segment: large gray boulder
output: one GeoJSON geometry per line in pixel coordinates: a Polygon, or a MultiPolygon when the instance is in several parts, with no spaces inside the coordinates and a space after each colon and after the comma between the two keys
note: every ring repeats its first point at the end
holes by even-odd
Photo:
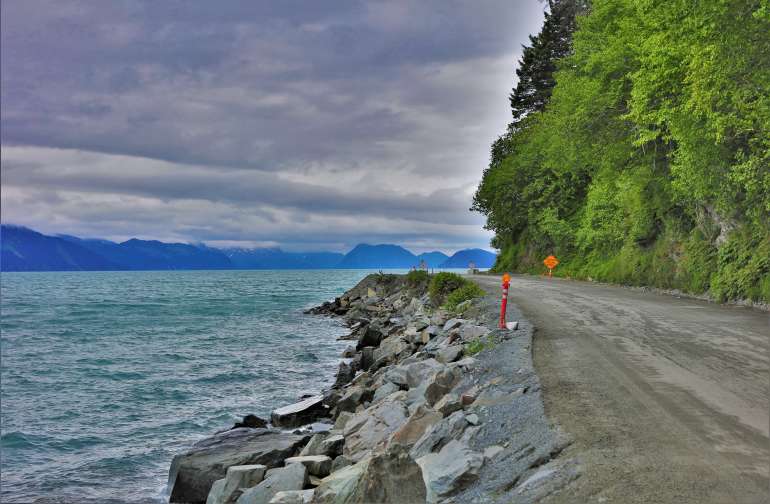
{"type": "Polygon", "coordinates": [[[330,434],[326,432],[314,435],[300,453],[300,456],[307,456],[324,455],[333,458],[341,454],[344,444],[344,437],[339,434],[330,434]]]}
{"type": "Polygon", "coordinates": [[[406,372],[407,384],[409,388],[417,387],[428,379],[428,378],[444,368],[444,365],[432,358],[421,361],[412,363],[406,366],[406,372]]]}
{"type": "Polygon", "coordinates": [[[332,460],[329,456],[323,455],[309,455],[305,456],[300,456],[287,458],[285,461],[286,465],[298,463],[304,465],[307,469],[309,474],[315,476],[323,478],[323,477],[328,476],[331,471],[332,464],[332,460]]]}
{"type": "Polygon", "coordinates": [[[421,438],[425,431],[436,423],[442,420],[443,415],[439,412],[429,408],[422,406],[417,409],[397,431],[390,437],[389,446],[401,445],[410,448],[421,438]]]}
{"type": "Polygon", "coordinates": [[[357,345],[358,351],[367,346],[378,347],[384,336],[382,329],[371,324],[369,324],[364,330],[360,332],[360,336],[357,345]]]}
{"type": "Polygon", "coordinates": [[[407,365],[395,365],[387,368],[383,376],[383,380],[386,382],[392,383],[396,385],[405,387],[408,385],[407,376],[407,365]]]}
{"type": "Polygon", "coordinates": [[[372,404],[377,403],[386,398],[393,393],[401,389],[399,386],[391,382],[386,382],[378,387],[375,391],[374,395],[372,399],[372,404]]]}
{"type": "Polygon", "coordinates": [[[445,364],[453,362],[459,359],[463,352],[463,345],[452,345],[438,350],[436,358],[438,361],[445,364]]]}
{"type": "Polygon", "coordinates": [[[243,492],[236,502],[236,504],[268,504],[278,492],[300,490],[304,489],[308,482],[308,473],[306,468],[303,464],[297,463],[285,467],[272,469],[267,472],[264,480],[256,486],[248,489],[243,492]]]}
{"type": "Polygon", "coordinates": [[[336,457],[342,454],[344,446],[345,441],[344,436],[338,434],[334,434],[336,435],[331,435],[322,441],[319,454],[326,455],[330,457],[336,457]]]}
{"type": "Polygon", "coordinates": [[[321,450],[321,443],[330,435],[326,432],[321,432],[313,435],[309,441],[300,452],[300,456],[313,455],[319,455],[324,454],[321,450]]]}
{"type": "Polygon", "coordinates": [[[252,487],[258,484],[263,480],[267,467],[260,464],[255,465],[232,466],[227,469],[225,478],[215,481],[209,493],[205,504],[232,504],[240,494],[242,489],[252,487]]]}
{"type": "MultiPolygon", "coordinates": [[[[398,400],[387,399],[357,414],[347,422],[344,431],[345,442],[343,454],[351,460],[355,462],[360,460],[367,456],[371,450],[385,442],[406,420],[408,416],[408,411],[404,403],[398,400]]],[[[398,392],[393,395],[403,394],[403,392],[398,392]]]]}
{"type": "Polygon", "coordinates": [[[427,492],[425,501],[429,503],[435,503],[463,488],[477,478],[484,461],[483,455],[473,451],[465,445],[455,440],[448,442],[438,453],[430,453],[416,460],[421,469],[427,492]]]}
{"type": "Polygon", "coordinates": [[[415,461],[411,459],[406,451],[401,449],[395,449],[374,455],[368,463],[359,481],[357,489],[357,502],[366,503],[376,503],[421,504],[426,501],[426,486],[423,481],[422,469],[415,461]]]}
{"type": "Polygon", "coordinates": [[[336,407],[338,412],[351,412],[355,411],[358,405],[370,400],[373,396],[374,392],[369,388],[362,385],[356,385],[354,384],[349,387],[337,403],[336,407]]]}
{"type": "Polygon", "coordinates": [[[485,336],[491,332],[487,327],[483,326],[475,325],[471,324],[467,324],[462,326],[461,331],[461,337],[463,341],[468,342],[481,337],[485,336]]]}
{"type": "Polygon", "coordinates": [[[444,368],[438,372],[429,376],[424,384],[425,388],[424,396],[428,404],[432,405],[451,390],[461,377],[461,372],[457,369],[444,368]]]}
{"type": "Polygon", "coordinates": [[[453,440],[461,439],[465,431],[469,424],[466,419],[463,411],[456,411],[447,417],[427,428],[422,436],[417,441],[410,452],[410,454],[414,460],[430,453],[439,451],[444,445],[453,440]]]}
{"type": "Polygon", "coordinates": [[[368,467],[369,460],[367,459],[334,472],[322,480],[320,485],[315,489],[314,500],[314,504],[348,504],[361,503],[359,486],[362,478],[368,467]]]}
{"type": "Polygon", "coordinates": [[[351,365],[343,361],[339,363],[338,369],[334,385],[335,388],[339,388],[343,386],[352,381],[355,375],[355,371],[351,365]]]}
{"type": "Polygon", "coordinates": [[[269,502],[269,504],[312,504],[314,493],[314,489],[309,489],[307,490],[281,491],[275,494],[275,495],[269,502]]]}
{"type": "Polygon", "coordinates": [[[271,422],[273,426],[285,428],[292,428],[301,426],[312,422],[323,417],[328,416],[328,409],[324,402],[324,395],[316,395],[300,402],[282,407],[275,410],[271,413],[271,422]]]}
{"type": "Polygon", "coordinates": [[[410,345],[406,342],[402,336],[395,334],[384,339],[381,343],[379,347],[374,350],[373,355],[374,361],[390,361],[403,352],[409,349],[410,345]]]}
{"type": "Polygon", "coordinates": [[[463,407],[460,396],[458,394],[450,392],[437,401],[434,405],[434,409],[442,413],[443,417],[447,417],[453,413],[462,409],[463,407]]]}
{"type": "Polygon", "coordinates": [[[443,327],[443,331],[446,332],[458,327],[459,327],[465,322],[463,319],[457,318],[452,318],[445,322],[445,323],[443,327]]]}
{"type": "Polygon", "coordinates": [[[170,502],[204,503],[214,482],[225,477],[227,469],[232,466],[262,464],[269,468],[280,466],[284,459],[292,455],[307,442],[309,436],[292,434],[270,429],[259,429],[239,428],[219,433],[196,443],[186,452],[175,456],[170,466],[168,486],[171,490],[170,502]]]}

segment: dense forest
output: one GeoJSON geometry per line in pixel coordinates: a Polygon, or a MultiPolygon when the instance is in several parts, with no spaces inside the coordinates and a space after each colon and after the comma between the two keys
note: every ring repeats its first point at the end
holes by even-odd
{"type": "Polygon", "coordinates": [[[495,267],[499,271],[542,272],[544,256],[554,253],[561,261],[554,275],[706,293],[718,300],[743,299],[770,301],[770,0],[550,0],[540,34],[530,38],[517,67],[518,82],[510,98],[513,120],[504,134],[493,143],[489,166],[477,191],[472,209],[487,215],[487,228],[495,232],[492,244],[502,250],[495,267]]]}

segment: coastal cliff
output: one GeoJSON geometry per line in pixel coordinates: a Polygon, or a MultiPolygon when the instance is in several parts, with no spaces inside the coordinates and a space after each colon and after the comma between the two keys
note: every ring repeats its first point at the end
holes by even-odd
{"type": "Polygon", "coordinates": [[[450,313],[427,294],[427,281],[413,281],[402,275],[371,274],[341,297],[308,311],[313,314],[340,317],[349,327],[351,344],[343,353],[333,388],[271,412],[270,426],[253,416],[234,428],[205,439],[173,459],[169,476],[170,501],[218,504],[338,503],[501,502],[534,502],[562,488],[579,475],[577,461],[557,458],[569,440],[551,427],[544,416],[539,382],[531,363],[533,327],[512,308],[509,319],[519,319],[512,330],[494,328],[498,300],[493,295],[462,302],[450,313]]]}

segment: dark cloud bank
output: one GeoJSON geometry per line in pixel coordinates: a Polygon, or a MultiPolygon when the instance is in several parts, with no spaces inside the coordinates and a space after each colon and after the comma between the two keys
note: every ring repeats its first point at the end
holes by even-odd
{"type": "Polygon", "coordinates": [[[472,2],[47,2],[12,0],[2,2],[2,219],[45,231],[121,239],[131,237],[246,245],[279,244],[289,249],[346,249],[356,242],[396,241],[413,249],[452,249],[489,245],[481,217],[468,213],[472,193],[486,162],[489,144],[510,119],[506,104],[521,44],[541,23],[543,5],[535,0],[472,2]]]}

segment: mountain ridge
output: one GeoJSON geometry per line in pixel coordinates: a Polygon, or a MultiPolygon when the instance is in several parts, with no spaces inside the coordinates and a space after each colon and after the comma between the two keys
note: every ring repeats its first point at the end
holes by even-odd
{"type": "Polygon", "coordinates": [[[417,255],[397,244],[358,244],[346,254],[335,252],[287,252],[278,247],[248,249],[243,247],[215,248],[202,244],[172,243],[134,238],[119,243],[104,239],[84,238],[65,234],[46,235],[26,227],[2,223],[0,237],[0,271],[106,271],[226,269],[407,269],[418,266],[423,260],[428,268],[465,268],[469,263],[460,264],[476,250],[492,256],[492,263],[474,261],[477,267],[486,268],[494,262],[495,254],[479,249],[463,249],[450,256],[438,251],[427,252],[417,255]]]}

